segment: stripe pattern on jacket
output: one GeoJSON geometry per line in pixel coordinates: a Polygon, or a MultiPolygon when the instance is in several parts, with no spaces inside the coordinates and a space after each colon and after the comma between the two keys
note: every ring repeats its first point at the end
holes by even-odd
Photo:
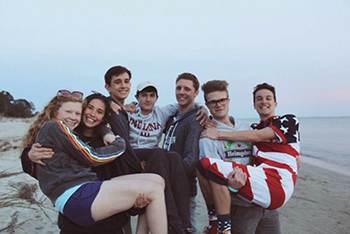
{"type": "Polygon", "coordinates": [[[275,116],[270,118],[266,121],[252,126],[253,129],[261,129],[265,127],[269,127],[273,129],[278,139],[265,141],[254,144],[255,167],[214,159],[205,158],[201,160],[201,165],[208,177],[219,184],[227,184],[227,176],[235,166],[239,166],[248,176],[246,184],[239,190],[238,194],[253,203],[268,209],[276,209],[285,204],[289,199],[293,192],[297,177],[297,169],[296,156],[299,155],[300,147],[300,142],[299,123],[297,119],[294,115],[286,115],[281,117],[275,116]]]}
{"type": "Polygon", "coordinates": [[[125,149],[122,149],[115,152],[101,154],[93,150],[93,148],[83,142],[78,136],[74,135],[70,129],[60,121],[55,120],[58,124],[59,126],[66,135],[70,140],[72,144],[76,147],[77,151],[78,149],[86,159],[93,164],[98,165],[106,164],[107,163],[112,161],[124,153],[125,149]]]}

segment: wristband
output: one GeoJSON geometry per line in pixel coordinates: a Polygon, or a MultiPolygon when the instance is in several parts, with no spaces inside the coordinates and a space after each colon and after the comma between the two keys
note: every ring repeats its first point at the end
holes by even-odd
{"type": "Polygon", "coordinates": [[[229,186],[228,185],[228,189],[233,192],[236,193],[240,190],[237,190],[229,186]]]}
{"type": "Polygon", "coordinates": [[[218,139],[220,140],[221,139],[220,136],[220,131],[218,131],[218,139]]]}

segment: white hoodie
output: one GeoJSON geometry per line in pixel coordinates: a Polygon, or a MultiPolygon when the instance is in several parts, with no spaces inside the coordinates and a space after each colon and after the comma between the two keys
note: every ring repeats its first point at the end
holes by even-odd
{"type": "Polygon", "coordinates": [[[141,148],[154,148],[158,147],[159,142],[161,138],[166,122],[170,116],[175,114],[178,109],[178,103],[174,104],[170,104],[163,107],[154,106],[152,112],[145,116],[143,114],[142,116],[140,107],[137,104],[135,112],[129,115],[129,125],[130,127],[129,138],[131,146],[136,149],[141,148]]]}

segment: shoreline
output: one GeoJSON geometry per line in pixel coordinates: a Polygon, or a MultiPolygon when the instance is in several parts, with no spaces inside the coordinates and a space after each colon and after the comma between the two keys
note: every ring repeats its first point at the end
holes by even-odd
{"type": "Polygon", "coordinates": [[[305,163],[309,165],[313,165],[313,166],[335,172],[349,176],[350,176],[350,170],[340,165],[338,165],[316,159],[309,157],[300,155],[302,165],[304,163],[305,163]]]}
{"type": "MultiPolygon", "coordinates": [[[[302,163],[298,175],[295,190],[291,198],[283,207],[279,208],[282,233],[286,234],[299,233],[348,233],[350,229],[350,178],[347,173],[343,173],[336,168],[330,170],[319,166],[319,164],[308,161],[302,156],[302,163]]],[[[32,196],[35,200],[31,202],[19,196],[18,187],[21,183],[33,186],[37,186],[37,181],[28,175],[23,173],[19,157],[21,139],[31,123],[31,119],[9,119],[1,118],[0,123],[0,156],[2,162],[0,168],[0,232],[9,233],[43,233],[54,234],[59,232],[57,225],[57,211],[47,197],[43,195],[39,188],[36,191],[32,196]]],[[[208,222],[206,206],[200,190],[197,196],[197,207],[196,212],[198,233],[201,232],[208,222]]],[[[132,218],[132,225],[136,226],[136,218],[132,218]]]]}

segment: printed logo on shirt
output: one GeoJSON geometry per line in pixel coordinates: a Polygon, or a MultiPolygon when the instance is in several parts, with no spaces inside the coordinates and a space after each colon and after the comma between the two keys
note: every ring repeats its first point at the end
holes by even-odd
{"type": "Polygon", "coordinates": [[[165,149],[169,151],[170,151],[170,149],[171,145],[175,143],[176,141],[176,136],[171,137],[167,138],[166,138],[163,145],[163,149],[165,149]]]}
{"type": "Polygon", "coordinates": [[[136,120],[132,118],[130,118],[129,123],[129,125],[134,127],[135,128],[140,129],[141,131],[140,135],[145,137],[149,137],[150,136],[150,132],[161,129],[162,128],[161,124],[157,122],[151,123],[144,123],[144,122],[140,120],[136,120]]]}
{"type": "Polygon", "coordinates": [[[233,150],[229,150],[225,151],[225,157],[227,158],[244,157],[248,156],[252,156],[252,150],[250,149],[231,149],[233,150]]]}
{"type": "Polygon", "coordinates": [[[246,142],[230,141],[222,141],[224,145],[225,149],[242,149],[251,148],[252,146],[251,142],[246,142]]]}
{"type": "Polygon", "coordinates": [[[234,161],[238,163],[246,164],[247,165],[252,163],[252,145],[250,142],[228,141],[222,141],[224,145],[225,151],[225,160],[234,161]]]}

